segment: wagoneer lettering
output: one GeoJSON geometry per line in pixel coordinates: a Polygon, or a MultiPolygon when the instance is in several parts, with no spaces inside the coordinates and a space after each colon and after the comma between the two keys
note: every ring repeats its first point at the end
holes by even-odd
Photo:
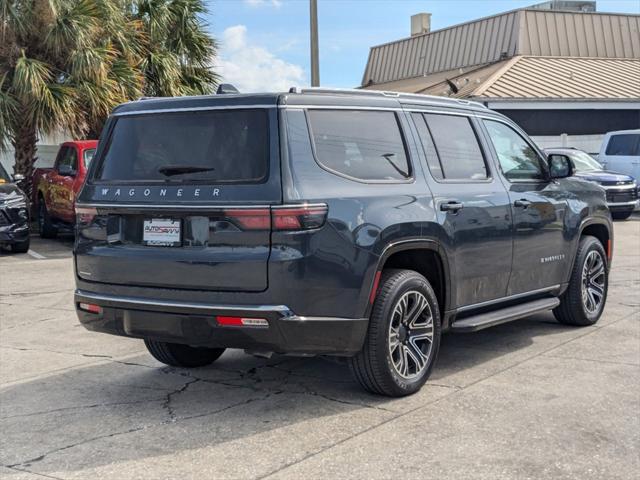
{"type": "Polygon", "coordinates": [[[470,332],[552,309],[560,323],[591,326],[600,318],[606,302],[612,240],[611,217],[602,188],[571,176],[571,164],[564,155],[544,155],[512,121],[476,103],[416,95],[306,89],[290,93],[147,99],[118,106],[106,124],[96,157],[77,201],[77,237],[74,250],[77,288],[74,299],[79,320],[90,330],[143,339],[150,353],[163,363],[187,368],[211,364],[228,348],[293,355],[330,355],[344,358],[362,387],[377,394],[400,396],[418,391],[434,368],[443,331],[470,332]]]}

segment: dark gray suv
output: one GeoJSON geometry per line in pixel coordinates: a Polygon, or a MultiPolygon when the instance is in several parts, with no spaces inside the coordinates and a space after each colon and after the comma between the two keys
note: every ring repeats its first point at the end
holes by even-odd
{"type": "Polygon", "coordinates": [[[356,378],[368,391],[393,396],[412,394],[425,383],[436,361],[442,331],[470,332],[552,309],[560,323],[592,326],[601,316],[606,300],[613,230],[602,188],[571,176],[571,163],[564,155],[545,156],[512,121],[480,105],[466,101],[386,92],[294,89],[287,93],[148,99],[121,105],[109,117],[77,205],[76,282],[75,304],[80,321],[90,330],[144,339],[150,353],[161,362],[185,368],[211,364],[229,347],[264,354],[345,356],[356,378]]]}

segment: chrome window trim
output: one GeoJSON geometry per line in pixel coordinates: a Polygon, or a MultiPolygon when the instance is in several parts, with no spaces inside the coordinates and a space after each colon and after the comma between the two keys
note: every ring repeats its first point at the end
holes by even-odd
{"type": "Polygon", "coordinates": [[[196,111],[223,110],[238,110],[261,109],[277,108],[277,105],[273,104],[254,104],[250,105],[233,105],[198,107],[168,108],[159,109],[137,110],[125,112],[114,112],[111,116],[115,117],[137,115],[161,113],[189,112],[196,111]]]}
{"type": "Polygon", "coordinates": [[[131,209],[154,209],[158,210],[167,209],[174,209],[191,210],[189,209],[204,210],[231,209],[246,209],[269,208],[273,205],[258,204],[254,205],[240,205],[208,204],[166,204],[162,203],[144,204],[112,203],[97,203],[77,203],[75,208],[131,209]]]}
{"type": "Polygon", "coordinates": [[[278,105],[278,108],[282,109],[305,110],[311,109],[315,110],[319,109],[338,110],[357,110],[392,111],[400,112],[405,110],[399,107],[388,107],[368,106],[346,105],[317,105],[311,104],[299,105],[278,105]]]}

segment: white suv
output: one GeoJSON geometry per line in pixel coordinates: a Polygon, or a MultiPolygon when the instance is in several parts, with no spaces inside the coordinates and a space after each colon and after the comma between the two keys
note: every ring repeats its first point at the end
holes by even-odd
{"type": "Polygon", "coordinates": [[[601,147],[598,159],[605,169],[629,175],[640,181],[640,129],[637,130],[616,131],[607,133],[604,138],[601,147]]]}

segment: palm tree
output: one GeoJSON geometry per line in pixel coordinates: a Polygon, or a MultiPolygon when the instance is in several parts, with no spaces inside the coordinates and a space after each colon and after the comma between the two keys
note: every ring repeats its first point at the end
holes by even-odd
{"type": "Polygon", "coordinates": [[[202,0],[0,0],[0,148],[13,144],[15,152],[14,172],[23,174],[29,183],[32,174],[38,136],[56,131],[63,131],[78,137],[98,135],[108,114],[115,105],[145,95],[177,95],[210,93],[218,80],[209,66],[216,52],[216,43],[206,32],[201,16],[206,11],[202,0]]]}

